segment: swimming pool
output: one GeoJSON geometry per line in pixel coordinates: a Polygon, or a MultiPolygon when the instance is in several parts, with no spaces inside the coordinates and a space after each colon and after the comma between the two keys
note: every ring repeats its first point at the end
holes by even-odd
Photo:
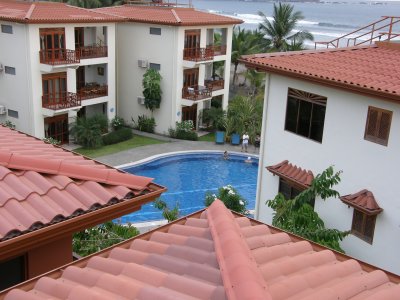
{"type": "MultiPolygon", "coordinates": [[[[175,206],[175,202],[179,204],[180,216],[186,215],[204,208],[204,202],[205,196],[208,191],[215,193],[221,187],[230,184],[248,201],[248,209],[253,210],[255,206],[256,189],[258,166],[258,158],[252,155],[252,163],[244,163],[249,155],[233,154],[231,153],[228,160],[224,160],[222,152],[194,152],[186,153],[170,154],[138,164],[131,166],[123,166],[122,169],[132,174],[150,177],[154,178],[154,182],[168,188],[168,191],[164,193],[161,197],[171,208],[175,206]]],[[[163,219],[162,214],[158,209],[154,208],[153,203],[143,205],[140,211],[121,217],[118,221],[124,223],[130,222],[133,223],[163,219]]]]}

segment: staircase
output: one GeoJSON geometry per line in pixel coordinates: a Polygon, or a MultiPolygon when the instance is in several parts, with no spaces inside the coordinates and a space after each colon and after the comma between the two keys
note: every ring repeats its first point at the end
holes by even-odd
{"type": "Polygon", "coordinates": [[[329,41],[323,42],[315,42],[315,49],[324,47],[328,48],[332,48],[349,47],[363,45],[368,45],[372,44],[376,41],[390,41],[400,37],[400,31],[396,32],[393,30],[400,30],[400,17],[390,16],[384,16],[379,20],[354,31],[335,39],[329,41]]]}

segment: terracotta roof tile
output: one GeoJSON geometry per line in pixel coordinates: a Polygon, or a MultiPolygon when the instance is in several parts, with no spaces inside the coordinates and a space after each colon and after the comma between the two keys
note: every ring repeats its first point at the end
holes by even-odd
{"type": "Polygon", "coordinates": [[[281,231],[230,213],[218,199],[202,214],[198,213],[189,218],[181,219],[154,232],[140,236],[107,250],[102,253],[74,263],[39,279],[34,279],[19,288],[26,289],[13,289],[4,296],[6,300],[55,298],[60,299],[114,299],[118,298],[141,299],[307,299],[349,299],[353,300],[368,299],[398,299],[400,277],[366,266],[355,260],[281,231]],[[211,234],[199,236],[199,229],[207,229],[211,234]],[[175,230],[182,227],[188,227],[184,230],[175,230]]]}
{"type": "Polygon", "coordinates": [[[363,189],[357,193],[348,195],[342,196],[340,198],[343,202],[364,212],[370,215],[374,215],[378,214],[384,210],[379,206],[374,197],[373,193],[365,189],[363,189]]]}
{"type": "Polygon", "coordinates": [[[335,86],[346,89],[377,95],[389,99],[400,101],[400,62],[398,58],[400,54],[400,46],[396,43],[385,43],[381,42],[371,46],[362,46],[356,47],[321,50],[299,51],[293,52],[261,54],[251,55],[243,57],[242,61],[248,66],[273,73],[277,73],[306,80],[320,82],[326,84],[335,86]]]}
{"type": "Polygon", "coordinates": [[[239,19],[232,18],[195,10],[194,8],[164,7],[130,6],[128,5],[124,6],[105,7],[93,10],[109,14],[126,18],[130,21],[135,22],[181,26],[208,25],[240,24],[244,22],[239,19]]]}
{"type": "Polygon", "coordinates": [[[117,16],[107,15],[91,10],[68,5],[63,3],[43,2],[18,1],[12,0],[2,0],[0,3],[0,20],[27,23],[89,23],[112,22],[124,21],[123,19],[117,16]]]}
{"type": "Polygon", "coordinates": [[[140,177],[121,172],[117,170],[101,164],[16,131],[0,126],[0,242],[31,231],[98,209],[131,199],[143,193],[154,191],[151,178],[140,177]],[[38,154],[32,157],[32,149],[39,149],[38,154]],[[18,148],[18,154],[14,153],[13,148],[18,148]]]}
{"type": "Polygon", "coordinates": [[[267,169],[272,173],[295,183],[296,183],[305,188],[310,186],[314,178],[313,174],[309,169],[308,171],[294,165],[293,165],[286,160],[278,164],[272,166],[268,166],[267,169]]]}

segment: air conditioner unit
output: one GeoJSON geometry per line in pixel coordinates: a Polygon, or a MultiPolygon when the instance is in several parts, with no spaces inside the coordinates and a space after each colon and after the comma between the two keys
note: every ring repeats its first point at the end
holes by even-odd
{"type": "Polygon", "coordinates": [[[148,61],[146,60],[138,60],[138,66],[142,68],[147,68],[148,66],[148,61]]]}
{"type": "Polygon", "coordinates": [[[0,73],[4,71],[3,63],[2,65],[0,62],[0,73]]]}
{"type": "Polygon", "coordinates": [[[0,115],[5,114],[6,114],[6,107],[2,105],[0,105],[0,115]]]}
{"type": "Polygon", "coordinates": [[[145,97],[139,96],[137,99],[139,104],[144,105],[145,103],[145,97]]]}

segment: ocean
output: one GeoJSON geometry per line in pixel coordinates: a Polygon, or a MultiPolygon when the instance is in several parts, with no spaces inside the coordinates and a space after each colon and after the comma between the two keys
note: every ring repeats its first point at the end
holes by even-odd
{"type": "MultiPolygon", "coordinates": [[[[343,2],[291,2],[290,4],[294,5],[295,10],[301,11],[305,19],[300,21],[296,30],[307,30],[313,34],[315,41],[328,41],[358,29],[378,20],[383,16],[400,16],[400,2],[343,2]]],[[[271,17],[273,9],[273,2],[267,2],[247,0],[193,0],[193,5],[197,9],[219,14],[239,18],[245,22],[239,26],[248,29],[256,29],[262,20],[258,13],[261,10],[267,17],[271,17]]],[[[308,42],[307,47],[314,47],[314,43],[308,42]]],[[[400,23],[398,23],[395,29],[399,32],[400,23]]],[[[360,38],[365,40],[365,37],[360,38]]]]}

